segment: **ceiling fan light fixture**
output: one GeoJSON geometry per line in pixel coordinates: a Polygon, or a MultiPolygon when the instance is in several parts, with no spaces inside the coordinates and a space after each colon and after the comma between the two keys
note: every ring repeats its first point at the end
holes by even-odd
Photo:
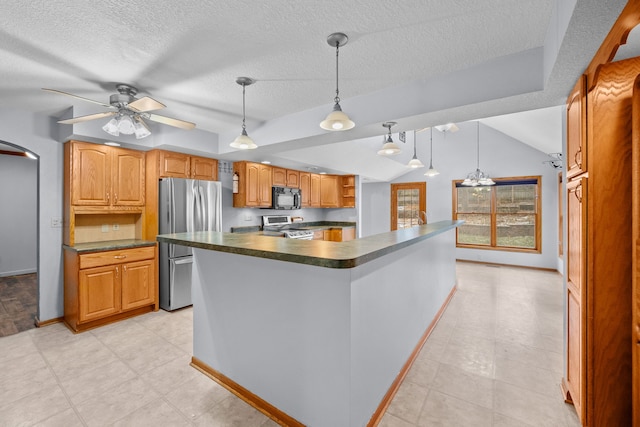
{"type": "Polygon", "coordinates": [[[347,114],[343,112],[340,105],[339,90],[339,47],[347,44],[348,40],[348,35],[338,32],[328,36],[327,43],[331,46],[336,48],[336,94],[334,100],[335,103],[332,112],[328,114],[326,118],[320,123],[320,127],[325,130],[334,131],[342,131],[352,129],[356,124],[349,118],[347,114]]]}
{"type": "Polygon", "coordinates": [[[141,139],[151,135],[151,131],[150,130],[144,121],[138,117],[136,117],[134,121],[134,123],[135,135],[136,139],[141,139]]]}
{"type": "Polygon", "coordinates": [[[135,126],[132,119],[129,115],[123,115],[119,118],[118,123],[118,128],[119,132],[126,135],[130,135],[135,133],[135,126]]]}
{"type": "Polygon", "coordinates": [[[115,117],[111,119],[102,127],[104,131],[114,136],[119,136],[119,132],[118,121],[115,117]]]}
{"type": "Polygon", "coordinates": [[[236,79],[236,83],[242,86],[242,112],[243,116],[242,125],[242,129],[241,134],[237,137],[230,143],[230,147],[243,150],[250,149],[255,149],[258,147],[252,139],[248,135],[246,131],[246,124],[245,101],[245,87],[252,84],[256,82],[254,79],[247,77],[239,77],[236,79]]]}

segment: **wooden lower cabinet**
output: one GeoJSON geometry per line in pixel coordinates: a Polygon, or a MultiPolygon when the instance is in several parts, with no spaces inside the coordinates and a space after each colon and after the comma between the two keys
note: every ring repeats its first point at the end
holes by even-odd
{"type": "MultiPolygon", "coordinates": [[[[323,230],[323,239],[327,241],[343,242],[355,239],[355,227],[340,227],[336,228],[332,228],[323,230]]],[[[314,237],[315,240],[315,234],[314,237]]]]}
{"type": "Polygon", "coordinates": [[[78,253],[74,248],[64,248],[64,321],[74,331],[79,332],[118,320],[158,309],[156,246],[88,253],[78,253]]]}

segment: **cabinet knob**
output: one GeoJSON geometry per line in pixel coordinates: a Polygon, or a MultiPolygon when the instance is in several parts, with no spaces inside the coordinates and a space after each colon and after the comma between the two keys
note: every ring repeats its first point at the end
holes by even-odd
{"type": "Polygon", "coordinates": [[[117,259],[122,259],[126,258],[126,255],[115,255],[114,258],[117,259]]]}

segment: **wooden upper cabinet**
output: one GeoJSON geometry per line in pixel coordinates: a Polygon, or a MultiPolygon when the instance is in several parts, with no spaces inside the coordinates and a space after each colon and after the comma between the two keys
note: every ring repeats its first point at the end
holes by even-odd
{"type": "Polygon", "coordinates": [[[218,176],[217,169],[218,163],[216,159],[197,156],[192,156],[187,154],[161,150],[159,163],[159,178],[167,177],[196,179],[203,180],[217,180],[218,176]]]}
{"type": "Polygon", "coordinates": [[[286,172],[286,186],[288,187],[295,188],[299,188],[300,186],[300,172],[296,170],[287,169],[286,172]]]}
{"type": "Polygon", "coordinates": [[[239,178],[238,183],[238,193],[233,193],[233,207],[270,207],[272,195],[272,168],[268,165],[257,163],[242,161],[240,162],[234,162],[233,168],[235,173],[237,173],[239,178]]]}
{"type": "Polygon", "coordinates": [[[277,167],[271,167],[272,173],[272,182],[273,186],[287,186],[287,170],[283,168],[277,167]]]}
{"type": "Polygon", "coordinates": [[[586,76],[583,75],[578,81],[567,99],[567,156],[566,160],[567,176],[569,178],[576,176],[587,171],[587,149],[586,145],[587,137],[587,101],[586,76]]]}
{"type": "Polygon", "coordinates": [[[110,203],[111,191],[111,156],[110,158],[111,147],[95,144],[83,143],[71,141],[66,148],[70,171],[69,188],[72,205],[99,206],[108,206],[110,203]]]}
{"type": "Polygon", "coordinates": [[[310,207],[321,207],[321,175],[312,173],[310,175],[310,207]]]}
{"type": "Polygon", "coordinates": [[[339,186],[341,182],[338,175],[320,175],[320,203],[321,207],[332,208],[338,208],[341,204],[341,192],[339,186]]]}
{"type": "Polygon", "coordinates": [[[160,177],[189,178],[191,173],[191,165],[190,156],[186,154],[167,151],[160,151],[160,177]]]}
{"type": "Polygon", "coordinates": [[[351,208],[355,207],[355,175],[345,175],[341,177],[342,181],[342,206],[346,208],[351,206],[351,208]]]}
{"type": "Polygon", "coordinates": [[[215,159],[201,157],[195,156],[191,156],[191,178],[201,180],[205,180],[216,181],[218,178],[218,161],[215,159]]]}
{"type": "Polygon", "coordinates": [[[122,206],[143,206],[145,199],[145,156],[143,152],[74,141],[70,141],[67,150],[69,158],[64,161],[69,169],[66,173],[69,184],[70,201],[71,205],[82,206],[101,206],[105,207],[122,206]]]}
{"type": "Polygon", "coordinates": [[[113,152],[113,170],[114,172],[112,186],[112,205],[117,206],[140,206],[144,205],[145,199],[145,156],[144,152],[130,150],[116,149],[113,152]]]}
{"type": "Polygon", "coordinates": [[[308,172],[299,172],[299,187],[301,191],[301,207],[311,207],[311,174],[308,172]]]}

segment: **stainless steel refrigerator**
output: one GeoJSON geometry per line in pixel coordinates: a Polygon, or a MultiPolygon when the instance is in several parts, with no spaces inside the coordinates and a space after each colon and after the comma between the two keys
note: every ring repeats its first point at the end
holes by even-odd
{"type": "MultiPolygon", "coordinates": [[[[159,181],[159,234],[165,234],[198,231],[221,231],[221,183],[216,181],[207,181],[173,178],[164,178],[159,181]]],[[[159,250],[159,287],[160,307],[165,310],[172,311],[192,304],[191,293],[192,264],[193,262],[192,251],[190,247],[165,243],[160,243],[159,250]]]]}

